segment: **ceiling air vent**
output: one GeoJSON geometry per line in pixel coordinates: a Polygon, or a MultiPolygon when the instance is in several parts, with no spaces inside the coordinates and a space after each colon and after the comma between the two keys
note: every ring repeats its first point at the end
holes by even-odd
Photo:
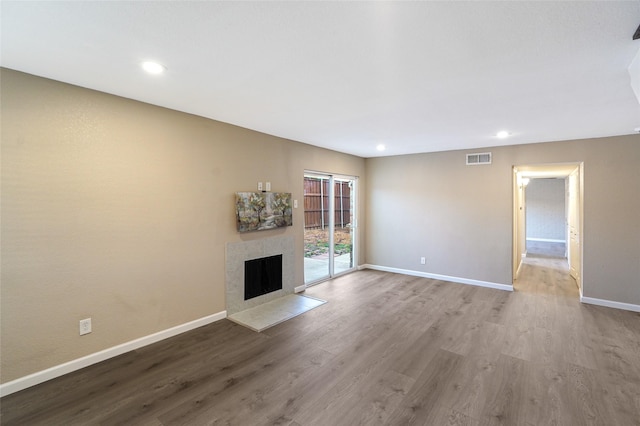
{"type": "Polygon", "coordinates": [[[492,155],[490,151],[486,153],[475,153],[466,155],[466,165],[483,165],[492,163],[492,155]]]}

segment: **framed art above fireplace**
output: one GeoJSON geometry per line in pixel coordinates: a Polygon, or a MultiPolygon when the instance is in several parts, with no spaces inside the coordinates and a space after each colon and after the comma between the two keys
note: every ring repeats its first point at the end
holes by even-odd
{"type": "Polygon", "coordinates": [[[291,193],[277,192],[237,192],[235,197],[237,230],[242,233],[247,232],[265,230],[288,226],[292,226],[291,193]]]}

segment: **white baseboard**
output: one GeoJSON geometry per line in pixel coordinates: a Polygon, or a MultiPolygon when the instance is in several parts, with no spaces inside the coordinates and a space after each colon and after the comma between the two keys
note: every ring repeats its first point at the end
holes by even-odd
{"type": "Polygon", "coordinates": [[[582,296],[582,294],[580,296],[580,302],[583,303],[624,310],[635,312],[640,312],[640,305],[631,304],[627,303],[613,301],[582,296]]]}
{"type": "Polygon", "coordinates": [[[306,286],[304,285],[300,286],[298,286],[294,288],[294,293],[298,293],[302,292],[306,290],[306,286]]]}
{"type": "Polygon", "coordinates": [[[477,286],[490,288],[507,291],[513,291],[513,286],[509,285],[490,282],[464,278],[429,273],[425,272],[402,269],[368,264],[364,264],[361,269],[370,269],[383,271],[402,274],[406,275],[423,277],[452,282],[477,286]]]}
{"type": "Polygon", "coordinates": [[[157,342],[194,329],[226,318],[226,311],[217,313],[146,336],[85,356],[35,373],[20,378],[0,385],[0,398],[25,389],[55,378],[103,361],[125,353],[157,342]]]}
{"type": "Polygon", "coordinates": [[[566,243],[566,240],[562,239],[556,239],[538,238],[526,238],[527,241],[531,241],[548,242],[562,243],[566,243]]]}

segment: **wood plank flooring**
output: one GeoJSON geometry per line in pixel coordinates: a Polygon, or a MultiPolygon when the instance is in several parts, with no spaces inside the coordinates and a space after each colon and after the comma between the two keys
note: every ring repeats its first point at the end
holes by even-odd
{"type": "Polygon", "coordinates": [[[569,279],[565,259],[527,258],[514,293],[369,270],[353,273],[308,289],[308,294],[329,301],[322,306],[259,334],[226,319],[3,398],[0,402],[1,425],[410,425],[640,425],[640,314],[580,304],[575,284],[569,279]]]}
{"type": "Polygon", "coordinates": [[[563,242],[559,242],[537,241],[527,240],[526,243],[527,256],[546,257],[551,257],[564,258],[566,255],[566,244],[563,242]]]}

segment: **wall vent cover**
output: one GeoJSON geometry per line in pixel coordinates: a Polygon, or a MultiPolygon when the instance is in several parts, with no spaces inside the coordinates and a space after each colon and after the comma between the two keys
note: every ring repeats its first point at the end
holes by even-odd
{"type": "Polygon", "coordinates": [[[492,155],[490,151],[485,153],[474,153],[466,155],[466,165],[484,165],[492,163],[492,155]]]}

